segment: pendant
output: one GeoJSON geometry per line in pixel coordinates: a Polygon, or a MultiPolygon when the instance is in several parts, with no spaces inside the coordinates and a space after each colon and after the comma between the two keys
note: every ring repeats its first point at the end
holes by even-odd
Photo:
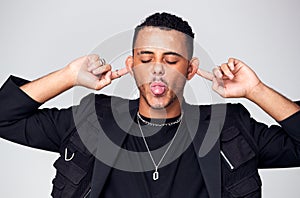
{"type": "Polygon", "coordinates": [[[153,174],[153,180],[155,181],[159,179],[159,173],[157,169],[156,169],[154,173],[153,174]]]}

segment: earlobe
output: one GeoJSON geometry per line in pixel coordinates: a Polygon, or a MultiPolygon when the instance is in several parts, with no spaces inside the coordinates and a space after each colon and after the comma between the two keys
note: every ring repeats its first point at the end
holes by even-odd
{"type": "Polygon", "coordinates": [[[127,70],[129,71],[131,75],[133,74],[132,70],[133,64],[133,56],[128,56],[126,59],[125,63],[126,65],[127,70]]]}
{"type": "Polygon", "coordinates": [[[196,74],[200,63],[198,58],[194,57],[190,60],[189,65],[187,77],[187,80],[191,80],[195,74],[196,74]]]}

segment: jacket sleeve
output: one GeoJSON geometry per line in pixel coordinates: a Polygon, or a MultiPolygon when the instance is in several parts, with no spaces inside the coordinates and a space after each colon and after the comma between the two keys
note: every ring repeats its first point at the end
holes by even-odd
{"type": "MultiPolygon", "coordinates": [[[[258,122],[251,118],[247,110],[243,106],[239,116],[244,126],[252,138],[254,138],[255,144],[257,145],[259,162],[258,163],[259,168],[275,168],[296,167],[300,167],[300,111],[297,112],[279,123],[279,125],[273,125],[269,127],[262,123],[258,122]]],[[[299,105],[299,101],[295,103],[299,105]]]]}
{"type": "Polygon", "coordinates": [[[45,150],[58,152],[61,141],[72,124],[72,108],[64,109],[59,110],[55,108],[51,109],[38,109],[41,104],[35,101],[18,87],[28,82],[18,77],[10,76],[8,79],[0,89],[0,106],[1,110],[0,119],[0,137],[24,145],[45,150]]]}

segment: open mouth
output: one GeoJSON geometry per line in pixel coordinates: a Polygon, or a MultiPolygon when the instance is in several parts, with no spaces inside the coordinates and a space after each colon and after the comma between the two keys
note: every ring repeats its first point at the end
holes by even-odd
{"type": "Polygon", "coordinates": [[[150,85],[150,88],[153,95],[158,96],[163,96],[167,90],[167,88],[166,84],[160,81],[154,81],[156,82],[152,82],[150,85]]]}

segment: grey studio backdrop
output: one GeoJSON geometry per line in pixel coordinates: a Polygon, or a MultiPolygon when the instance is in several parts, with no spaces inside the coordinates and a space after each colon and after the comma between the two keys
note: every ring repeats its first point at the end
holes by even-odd
{"type": "MultiPolygon", "coordinates": [[[[148,1],[64,1],[12,0],[8,1],[0,0],[0,79],[1,85],[11,74],[32,80],[59,69],[63,67],[76,58],[91,52],[107,39],[117,34],[131,29],[136,25],[146,16],[158,11],[166,11],[174,13],[189,21],[196,33],[196,41],[208,54],[215,64],[220,64],[226,61],[231,56],[241,59],[253,68],[261,79],[270,86],[292,99],[300,99],[300,93],[297,89],[300,85],[299,75],[300,67],[298,60],[300,49],[300,14],[299,10],[300,2],[296,0],[276,1],[263,1],[259,0],[245,1],[232,0],[222,1],[211,0],[207,1],[160,1],[156,0],[148,1]]],[[[0,139],[0,197],[16,198],[21,197],[40,198],[50,196],[52,186],[51,182],[55,174],[55,170],[52,165],[59,154],[29,148],[0,139]]],[[[269,198],[294,197],[299,197],[300,168],[260,170],[263,182],[263,197],[269,198]]],[[[255,105],[243,99],[232,99],[224,100],[220,99],[219,101],[243,103],[257,120],[269,124],[275,124],[275,121],[255,105]]],[[[74,91],[70,90],[45,104],[41,107],[57,107],[62,108],[78,103],[74,96],[74,91]]],[[[199,86],[197,101],[204,104],[216,102],[205,96],[210,91],[204,86],[199,86]]],[[[199,78],[194,78],[189,85],[194,86],[210,84],[199,78]]],[[[110,86],[100,92],[111,94],[117,80],[110,86]]],[[[121,61],[115,61],[112,68],[119,68],[125,66],[121,61]]],[[[215,65],[202,65],[207,69],[212,69],[215,65]]],[[[123,54],[118,59],[124,59],[123,54]]]]}

